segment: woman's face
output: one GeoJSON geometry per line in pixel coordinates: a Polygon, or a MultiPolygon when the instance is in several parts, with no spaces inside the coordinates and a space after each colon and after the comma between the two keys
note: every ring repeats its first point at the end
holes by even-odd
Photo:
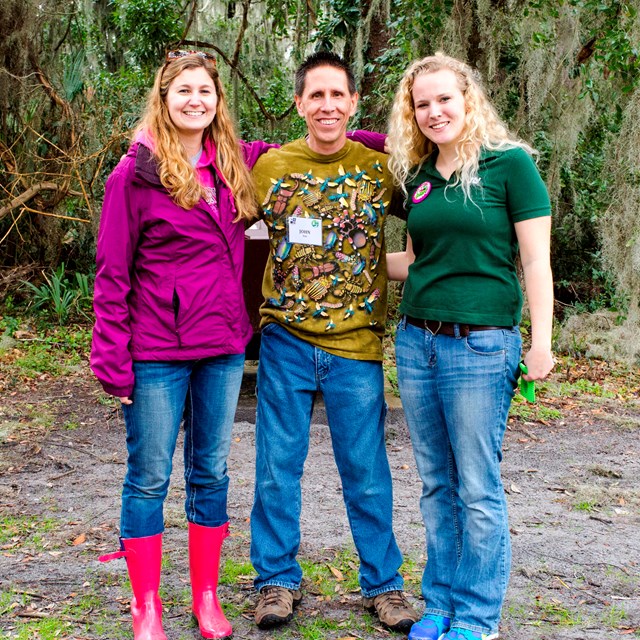
{"type": "Polygon", "coordinates": [[[165,100],[169,115],[178,132],[180,137],[192,138],[199,134],[201,136],[204,131],[211,123],[215,117],[218,99],[213,80],[203,67],[184,69],[170,84],[165,100]]]}
{"type": "Polygon", "coordinates": [[[465,98],[459,87],[457,79],[453,71],[446,69],[420,75],[415,78],[412,93],[416,123],[423,134],[441,150],[448,147],[453,148],[462,135],[464,129],[466,112],[465,98]]]}

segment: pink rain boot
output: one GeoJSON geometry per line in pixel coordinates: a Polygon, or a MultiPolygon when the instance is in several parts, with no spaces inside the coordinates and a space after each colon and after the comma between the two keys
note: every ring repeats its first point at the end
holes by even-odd
{"type": "Polygon", "coordinates": [[[225,616],[218,601],[216,592],[218,583],[220,558],[222,542],[228,535],[228,522],[218,527],[206,527],[189,522],[188,526],[189,536],[189,559],[192,590],[192,611],[198,622],[202,638],[229,638],[232,633],[232,628],[225,616]]]}
{"type": "Polygon", "coordinates": [[[126,558],[128,571],[133,593],[131,604],[131,610],[133,621],[134,640],[167,640],[162,627],[162,606],[158,593],[160,578],[162,547],[162,533],[153,536],[138,538],[120,539],[124,550],[103,556],[98,559],[103,562],[122,557],[126,558]]]}

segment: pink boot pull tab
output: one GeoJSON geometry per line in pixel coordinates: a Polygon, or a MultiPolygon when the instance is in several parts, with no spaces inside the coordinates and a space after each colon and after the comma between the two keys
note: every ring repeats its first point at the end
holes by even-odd
{"type": "Polygon", "coordinates": [[[128,553],[129,552],[121,550],[121,551],[116,552],[99,556],[98,559],[99,561],[104,563],[120,558],[127,557],[128,553]]]}
{"type": "Polygon", "coordinates": [[[232,633],[232,627],[226,618],[220,606],[217,596],[220,557],[222,542],[229,535],[228,522],[218,527],[206,527],[189,522],[189,559],[193,601],[192,608],[193,613],[198,622],[201,635],[205,638],[229,638],[232,633]]]}

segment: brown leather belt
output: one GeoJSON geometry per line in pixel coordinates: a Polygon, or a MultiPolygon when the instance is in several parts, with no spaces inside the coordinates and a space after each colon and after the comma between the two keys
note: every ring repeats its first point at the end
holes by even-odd
{"type": "Polygon", "coordinates": [[[406,315],[406,323],[419,327],[428,331],[433,335],[441,334],[448,336],[456,336],[455,328],[456,324],[459,328],[459,335],[466,338],[471,332],[493,330],[511,329],[513,327],[501,326],[479,325],[454,323],[420,319],[406,315]]]}

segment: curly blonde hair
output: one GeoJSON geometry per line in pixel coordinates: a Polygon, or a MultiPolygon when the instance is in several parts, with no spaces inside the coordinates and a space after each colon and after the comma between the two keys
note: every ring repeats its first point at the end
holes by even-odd
{"type": "Polygon", "coordinates": [[[213,60],[194,55],[189,55],[166,62],[157,72],[154,84],[148,96],[146,110],[134,136],[141,132],[151,137],[155,147],[153,151],[157,159],[160,180],[176,204],[187,210],[193,208],[203,195],[203,187],[179,138],[177,130],[169,115],[166,100],[169,87],[175,78],[186,69],[204,68],[213,81],[217,97],[216,114],[212,122],[204,131],[203,142],[209,138],[216,144],[216,165],[233,194],[237,215],[234,221],[254,219],[257,214],[257,202],[253,180],[245,163],[226,101],[224,90],[213,60]]]}
{"type": "Polygon", "coordinates": [[[466,113],[462,134],[456,144],[458,164],[455,170],[456,179],[453,186],[460,185],[466,198],[471,199],[471,186],[477,182],[480,153],[482,148],[497,150],[519,147],[531,154],[535,153],[532,147],[510,133],[488,98],[479,73],[464,62],[438,52],[434,55],[413,62],[404,73],[394,100],[390,119],[388,143],[390,150],[389,167],[397,183],[407,196],[406,185],[419,171],[422,165],[438,147],[422,133],[417,124],[412,93],[415,80],[418,76],[448,69],[454,73],[465,101],[466,113]]]}

